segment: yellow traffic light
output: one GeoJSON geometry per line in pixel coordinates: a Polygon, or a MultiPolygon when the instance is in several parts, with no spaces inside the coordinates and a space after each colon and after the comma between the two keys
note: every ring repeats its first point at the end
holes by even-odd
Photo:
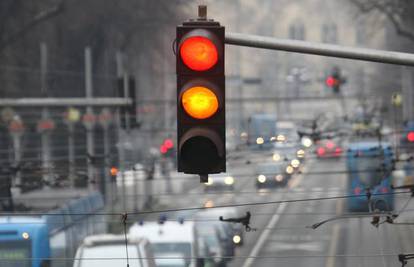
{"type": "Polygon", "coordinates": [[[189,89],[185,91],[183,95],[181,100],[183,107],[187,114],[194,118],[199,119],[204,119],[208,118],[212,116],[217,112],[219,104],[216,94],[209,89],[205,87],[200,86],[196,86],[189,89]]]}

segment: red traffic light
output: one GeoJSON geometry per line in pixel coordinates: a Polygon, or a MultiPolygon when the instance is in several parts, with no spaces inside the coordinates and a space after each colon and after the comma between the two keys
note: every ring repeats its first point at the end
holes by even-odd
{"type": "Polygon", "coordinates": [[[166,154],[168,151],[168,149],[164,144],[160,146],[160,153],[162,154],[166,154]]]}
{"type": "Polygon", "coordinates": [[[409,132],[407,135],[407,140],[410,142],[414,142],[414,132],[409,132]]]}
{"type": "Polygon", "coordinates": [[[332,87],[336,86],[339,82],[338,80],[331,76],[329,76],[325,81],[325,82],[328,87],[332,87]]]}
{"type": "Polygon", "coordinates": [[[217,63],[218,59],[218,51],[216,45],[209,39],[205,37],[201,36],[193,36],[188,38],[183,41],[180,47],[180,53],[182,60],[187,67],[193,70],[198,71],[205,71],[211,68],[217,63]]]}
{"type": "Polygon", "coordinates": [[[170,139],[165,139],[164,143],[162,144],[168,149],[174,148],[173,147],[174,145],[172,140],[170,139]]]}

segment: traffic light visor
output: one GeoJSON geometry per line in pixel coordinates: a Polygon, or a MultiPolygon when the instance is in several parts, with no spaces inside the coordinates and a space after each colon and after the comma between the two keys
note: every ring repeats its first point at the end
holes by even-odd
{"type": "Polygon", "coordinates": [[[208,118],[212,116],[217,112],[219,103],[217,95],[212,91],[206,87],[196,86],[197,87],[192,87],[186,90],[183,94],[181,99],[183,107],[187,114],[196,119],[204,119],[208,118]]]}
{"type": "Polygon", "coordinates": [[[217,63],[218,59],[218,51],[216,45],[208,38],[201,36],[193,36],[188,38],[183,41],[180,47],[180,55],[185,65],[189,68],[196,71],[205,71],[213,67],[217,63]]]}

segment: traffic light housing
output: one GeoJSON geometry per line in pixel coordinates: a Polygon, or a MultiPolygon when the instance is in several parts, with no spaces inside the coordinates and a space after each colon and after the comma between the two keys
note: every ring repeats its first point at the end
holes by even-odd
{"type": "Polygon", "coordinates": [[[224,172],[226,168],[225,127],[225,97],[224,50],[224,27],[217,22],[203,18],[185,22],[177,27],[176,49],[177,89],[177,135],[178,171],[190,174],[199,174],[203,182],[208,174],[224,172]]]}
{"type": "Polygon", "coordinates": [[[347,82],[346,81],[345,76],[344,78],[341,74],[341,71],[339,67],[334,67],[331,71],[329,75],[326,77],[325,82],[326,86],[332,89],[335,94],[339,94],[341,91],[341,85],[342,85],[347,82]]]}

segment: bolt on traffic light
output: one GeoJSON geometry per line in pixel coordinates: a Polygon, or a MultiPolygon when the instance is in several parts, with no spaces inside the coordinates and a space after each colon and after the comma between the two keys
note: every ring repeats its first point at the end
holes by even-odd
{"type": "Polygon", "coordinates": [[[198,19],[185,22],[177,27],[176,51],[177,65],[177,137],[178,171],[190,174],[199,174],[203,183],[207,178],[208,174],[224,172],[226,164],[225,137],[225,86],[224,63],[224,27],[212,20],[208,20],[203,12],[205,7],[201,6],[198,19]]]}

